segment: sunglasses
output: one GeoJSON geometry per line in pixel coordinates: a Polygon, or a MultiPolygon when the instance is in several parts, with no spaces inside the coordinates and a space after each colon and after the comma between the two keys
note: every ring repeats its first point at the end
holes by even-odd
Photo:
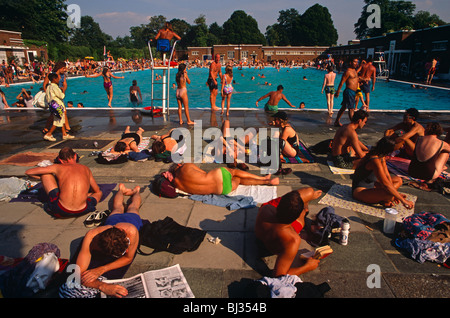
{"type": "Polygon", "coordinates": [[[123,253],[119,256],[115,255],[113,255],[113,257],[118,258],[119,258],[125,255],[127,251],[130,244],[130,241],[128,237],[127,236],[127,241],[128,245],[125,249],[123,253]]]}

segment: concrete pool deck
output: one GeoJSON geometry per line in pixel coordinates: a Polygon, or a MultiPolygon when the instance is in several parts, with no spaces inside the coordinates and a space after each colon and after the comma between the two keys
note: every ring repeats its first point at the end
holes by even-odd
{"type": "MultiPolygon", "coordinates": [[[[169,199],[156,197],[149,189],[150,183],[154,176],[167,169],[169,165],[156,161],[132,162],[111,166],[97,164],[90,154],[94,149],[75,149],[82,157],[80,161],[91,169],[98,183],[124,183],[129,187],[140,185],[142,189],[141,217],[153,221],[169,216],[181,224],[206,230],[207,235],[197,251],[175,255],[163,252],[148,256],[137,255],[126,276],[179,264],[196,298],[231,298],[242,297],[247,281],[262,278],[265,266],[273,267],[275,258],[271,256],[261,261],[257,251],[253,229],[257,208],[232,211],[183,198],[169,199]],[[218,236],[222,241],[216,245],[207,241],[218,236]]],[[[332,289],[324,296],[331,298],[450,298],[450,274],[449,269],[432,262],[419,263],[391,244],[392,236],[382,233],[382,219],[338,206],[336,214],[350,218],[351,228],[348,246],[343,246],[333,239],[329,242],[335,253],[321,261],[318,269],[300,276],[303,281],[319,284],[326,281],[332,289]],[[369,275],[368,266],[372,264],[378,265],[382,271],[380,288],[368,288],[367,283],[369,275]]],[[[0,202],[0,255],[23,258],[35,244],[43,242],[55,243],[60,249],[62,258],[69,258],[88,229],[83,226],[84,217],[61,220],[54,220],[44,212],[40,203],[14,203],[0,202]]],[[[132,132],[140,126],[145,130],[144,137],[167,132],[178,125],[177,111],[171,110],[171,115],[158,118],[142,115],[133,110],[89,110],[77,111],[68,109],[69,120],[76,140],[86,140],[87,145],[99,140],[113,141],[118,139],[126,126],[130,125],[132,132]]],[[[0,160],[13,154],[25,152],[58,152],[59,148],[50,148],[61,142],[61,133],[54,133],[57,142],[48,142],[42,139],[41,131],[49,115],[46,111],[13,110],[0,111],[0,160]]],[[[281,195],[297,188],[311,186],[326,193],[334,183],[351,185],[350,175],[332,174],[326,163],[326,155],[316,155],[317,162],[309,164],[284,165],[293,169],[293,173],[280,178],[277,194],[281,195]]],[[[336,129],[327,119],[326,113],[307,110],[294,111],[286,110],[301,139],[309,146],[333,137],[336,129]]],[[[402,120],[403,112],[371,112],[367,125],[358,134],[364,143],[372,145],[382,137],[384,130],[402,120]]],[[[434,192],[426,192],[403,185],[400,192],[418,196],[415,212],[425,211],[439,213],[450,219],[449,198],[434,192]]],[[[267,118],[262,110],[232,110],[230,115],[231,127],[256,128],[267,127],[267,118]]],[[[220,127],[222,118],[218,113],[192,109],[190,113],[193,120],[202,120],[204,129],[211,127],[220,127]]],[[[426,112],[418,119],[421,124],[437,120],[445,127],[450,127],[450,114],[426,112]]],[[[0,165],[1,178],[14,177],[23,178],[26,167],[11,165],[0,165]]],[[[310,220],[326,205],[319,204],[320,198],[310,203],[310,220]]],[[[98,210],[103,210],[111,207],[113,193],[106,200],[98,204],[98,210]]],[[[198,164],[205,171],[221,165],[215,164],[198,164]]],[[[312,249],[306,240],[302,240],[301,248],[312,249]]],[[[258,175],[259,168],[250,164],[250,171],[258,175]]],[[[341,123],[349,122],[345,113],[341,123]]]]}

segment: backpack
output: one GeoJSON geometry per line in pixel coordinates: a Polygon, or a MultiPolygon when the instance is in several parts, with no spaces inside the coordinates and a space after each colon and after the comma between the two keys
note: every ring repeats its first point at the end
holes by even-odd
{"type": "Polygon", "coordinates": [[[152,183],[152,188],[154,193],[160,197],[172,198],[176,198],[178,195],[175,188],[169,180],[167,179],[162,175],[158,175],[152,183]]]}
{"type": "Polygon", "coordinates": [[[197,249],[202,242],[206,234],[206,231],[194,228],[186,227],[179,224],[170,217],[166,217],[165,219],[153,222],[147,220],[143,220],[143,225],[139,232],[139,246],[136,252],[142,255],[149,255],[161,251],[166,251],[175,254],[180,254],[186,251],[193,251],[197,249]],[[155,249],[152,253],[146,253],[141,250],[141,246],[144,246],[155,249]]]}

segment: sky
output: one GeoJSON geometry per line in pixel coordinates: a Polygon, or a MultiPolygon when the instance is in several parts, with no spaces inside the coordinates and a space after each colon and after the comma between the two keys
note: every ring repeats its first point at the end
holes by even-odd
{"type": "MultiPolygon", "coordinates": [[[[354,26],[361,14],[364,4],[364,0],[236,0],[131,0],[127,1],[121,0],[66,0],[66,4],[77,4],[80,8],[82,16],[87,15],[92,16],[104,32],[114,37],[129,35],[130,27],[148,23],[152,16],[162,15],[168,20],[175,18],[183,20],[190,24],[194,24],[194,20],[202,14],[204,15],[208,26],[215,22],[221,26],[237,10],[243,10],[246,14],[252,16],[257,22],[260,30],[264,35],[267,26],[277,23],[280,11],[295,8],[301,15],[310,7],[317,3],[328,8],[335,27],[339,34],[338,44],[345,44],[349,41],[355,39],[354,26]]],[[[422,10],[438,15],[443,20],[450,23],[450,0],[423,0],[417,1],[411,0],[416,6],[416,12],[422,10]]]]}

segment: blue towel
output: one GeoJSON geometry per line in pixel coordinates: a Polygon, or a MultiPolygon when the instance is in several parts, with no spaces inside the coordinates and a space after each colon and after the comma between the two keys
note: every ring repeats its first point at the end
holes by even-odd
{"type": "Polygon", "coordinates": [[[257,206],[257,204],[252,197],[248,196],[237,195],[237,196],[218,195],[212,194],[214,195],[193,195],[189,196],[190,199],[196,201],[200,201],[204,203],[218,206],[225,207],[229,210],[236,210],[242,208],[251,208],[257,206]]]}

